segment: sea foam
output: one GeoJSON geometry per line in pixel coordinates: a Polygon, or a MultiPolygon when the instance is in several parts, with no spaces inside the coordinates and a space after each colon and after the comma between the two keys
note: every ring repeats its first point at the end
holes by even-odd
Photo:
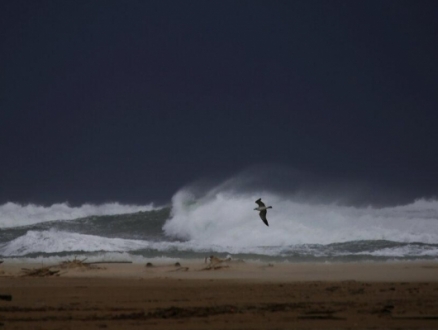
{"type": "Polygon", "coordinates": [[[32,204],[23,205],[15,203],[10,202],[0,205],[0,229],[36,224],[42,222],[57,220],[71,220],[91,216],[113,215],[118,214],[133,213],[143,211],[150,211],[156,208],[151,204],[142,206],[136,205],[125,205],[118,203],[109,203],[98,205],[86,204],[76,207],[71,206],[67,203],[59,203],[48,206],[44,206],[32,204]]]}
{"type": "Polygon", "coordinates": [[[137,240],[131,240],[116,238],[109,238],[92,235],[86,235],[77,233],[61,232],[53,230],[47,231],[28,231],[26,234],[0,246],[0,255],[7,256],[21,256],[38,253],[44,253],[48,254],[52,253],[69,252],[89,252],[104,251],[108,252],[125,251],[130,251],[148,247],[148,242],[137,240]]]}
{"type": "Polygon", "coordinates": [[[172,216],[163,227],[165,234],[171,237],[192,241],[202,245],[213,245],[233,247],[288,246],[300,244],[328,244],[352,241],[373,240],[384,240],[408,243],[415,242],[430,244],[438,244],[438,201],[422,199],[404,205],[381,207],[344,205],[333,202],[306,202],[301,198],[267,191],[249,192],[240,192],[227,189],[214,189],[214,193],[208,192],[199,197],[194,195],[189,189],[183,189],[174,196],[172,206],[172,216]],[[266,204],[274,206],[268,212],[267,216],[270,226],[266,227],[253,209],[257,206],[254,202],[261,197],[266,204]]]}

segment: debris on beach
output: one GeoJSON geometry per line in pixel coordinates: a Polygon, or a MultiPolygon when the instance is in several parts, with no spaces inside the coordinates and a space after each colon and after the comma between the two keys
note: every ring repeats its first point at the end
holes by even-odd
{"type": "Polygon", "coordinates": [[[148,267],[153,267],[153,264],[149,262],[146,264],[146,267],[150,268],[148,267]]]}
{"type": "Polygon", "coordinates": [[[87,258],[86,258],[82,260],[76,258],[76,257],[72,260],[68,260],[64,261],[59,264],[59,268],[64,269],[71,269],[75,268],[84,270],[93,269],[104,269],[91,264],[93,263],[86,263],[87,258]]]}
{"type": "Polygon", "coordinates": [[[185,267],[181,266],[180,262],[176,262],[174,265],[175,269],[169,270],[169,272],[187,272],[189,269],[189,267],[185,267]]]}
{"type": "Polygon", "coordinates": [[[228,268],[229,266],[227,263],[231,261],[231,259],[230,257],[226,258],[219,258],[213,255],[210,256],[205,258],[203,262],[208,263],[207,267],[206,267],[200,270],[215,270],[223,268],[228,268]]]}
{"type": "Polygon", "coordinates": [[[67,260],[60,263],[59,266],[61,269],[80,268],[88,266],[85,262],[86,259],[80,260],[75,257],[73,260],[67,260]]]}
{"type": "Polygon", "coordinates": [[[178,268],[168,271],[170,272],[185,272],[189,270],[189,267],[178,267],[178,268]]]}
{"type": "Polygon", "coordinates": [[[49,269],[52,267],[42,267],[38,268],[32,268],[34,269],[22,268],[22,270],[23,276],[42,277],[55,276],[59,276],[59,274],[60,270],[53,270],[49,269]]]}

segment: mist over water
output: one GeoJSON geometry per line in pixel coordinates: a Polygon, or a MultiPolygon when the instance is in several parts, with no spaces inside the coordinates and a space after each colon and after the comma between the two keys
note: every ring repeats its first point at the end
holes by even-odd
{"type": "Polygon", "coordinates": [[[117,203],[97,205],[88,204],[78,207],[72,207],[64,203],[48,207],[10,203],[0,206],[0,257],[5,258],[46,258],[76,256],[80,255],[92,258],[111,258],[115,255],[134,260],[141,258],[200,258],[213,253],[248,259],[290,261],[336,261],[438,259],[438,200],[419,198],[408,202],[388,190],[361,183],[331,182],[297,171],[282,167],[258,166],[242,172],[233,177],[214,182],[205,180],[196,182],[181,189],[173,196],[170,206],[163,207],[126,205],[117,203]],[[268,210],[269,227],[265,226],[254,209],[257,198],[274,207],[268,210]]]}

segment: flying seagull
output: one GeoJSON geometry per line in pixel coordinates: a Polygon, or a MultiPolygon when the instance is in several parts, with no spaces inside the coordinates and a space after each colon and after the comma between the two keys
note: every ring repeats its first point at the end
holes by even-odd
{"type": "Polygon", "coordinates": [[[262,220],[266,225],[267,226],[269,226],[266,216],[267,212],[267,208],[268,209],[273,207],[271,206],[266,207],[264,203],[260,200],[262,199],[260,198],[254,202],[258,204],[258,207],[253,210],[261,211],[259,213],[260,217],[262,220]]]}

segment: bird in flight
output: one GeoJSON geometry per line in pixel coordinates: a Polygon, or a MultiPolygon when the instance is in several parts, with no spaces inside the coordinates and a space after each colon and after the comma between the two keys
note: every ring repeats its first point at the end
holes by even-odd
{"type": "Polygon", "coordinates": [[[268,209],[273,207],[271,206],[266,207],[264,203],[260,200],[262,199],[260,198],[254,202],[258,204],[258,207],[253,210],[261,211],[259,213],[260,217],[262,220],[266,225],[267,226],[269,226],[266,216],[267,212],[267,208],[268,209]]]}

